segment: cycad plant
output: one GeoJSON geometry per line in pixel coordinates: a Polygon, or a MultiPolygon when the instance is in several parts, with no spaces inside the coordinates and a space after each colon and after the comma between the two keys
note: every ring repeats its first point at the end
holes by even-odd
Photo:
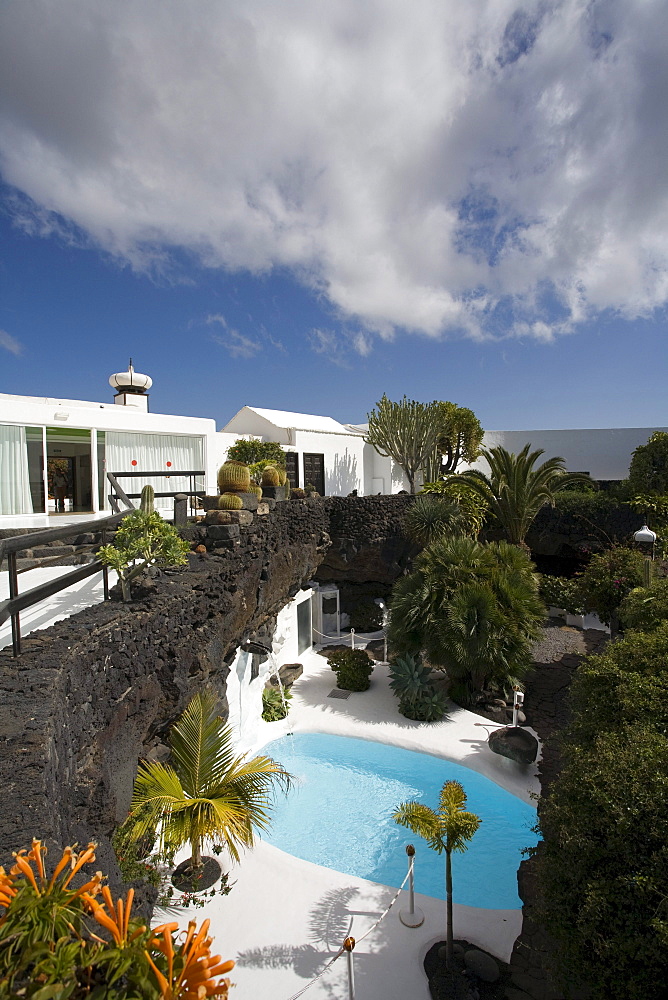
{"type": "Polygon", "coordinates": [[[481,452],[490,469],[489,476],[476,469],[466,470],[457,477],[458,482],[467,484],[483,498],[504,529],[510,543],[523,546],[525,537],[540,509],[546,505],[554,506],[557,493],[578,483],[592,483],[591,477],[584,473],[568,473],[564,467],[564,458],[552,457],[536,467],[536,462],[545,451],[541,448],[530,452],[531,445],[527,444],[517,455],[499,446],[481,452]]]}
{"type": "Polygon", "coordinates": [[[465,810],[466,795],[462,785],[458,782],[453,780],[445,782],[441,790],[438,810],[434,811],[425,804],[415,801],[403,802],[392,816],[396,823],[409,829],[426,840],[430,848],[446,855],[446,966],[451,969],[453,960],[453,918],[452,913],[453,899],[451,858],[454,851],[464,853],[467,849],[467,842],[473,837],[482,822],[477,815],[465,810]]]}
{"type": "Polygon", "coordinates": [[[130,820],[135,819],[132,836],[138,838],[158,827],[161,850],[173,851],[190,842],[191,847],[191,870],[202,868],[202,844],[207,838],[222,840],[232,858],[238,860],[240,847],[253,847],[255,834],[269,827],[273,786],[287,790],[292,777],[277,762],[264,755],[249,760],[235,754],[232,731],[218,715],[216,697],[206,690],[196,695],[170,732],[170,763],[142,762],[135,783],[130,820]]]}

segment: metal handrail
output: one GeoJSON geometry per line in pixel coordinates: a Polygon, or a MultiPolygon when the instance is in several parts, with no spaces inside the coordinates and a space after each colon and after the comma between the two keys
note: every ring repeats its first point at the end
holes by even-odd
{"type": "Polygon", "coordinates": [[[21,654],[20,612],[88,577],[101,570],[103,577],[104,599],[109,598],[108,567],[97,560],[69,572],[51,581],[19,594],[16,553],[34,546],[88,532],[101,532],[101,543],[106,543],[106,530],[120,522],[130,511],[124,511],[105,518],[14,536],[0,540],[0,568],[6,555],[9,584],[9,599],[0,603],[0,626],[10,617],[12,624],[12,646],[14,658],[21,654]]]}
{"type": "MultiPolygon", "coordinates": [[[[114,512],[119,512],[118,498],[122,500],[128,507],[132,507],[131,500],[140,498],[142,493],[125,493],[118,482],[118,478],[169,478],[173,477],[182,478],[188,477],[190,481],[187,495],[202,497],[206,495],[206,490],[196,490],[194,484],[194,477],[204,477],[206,474],[204,470],[175,470],[169,469],[155,472],[149,471],[107,472],[107,478],[116,494],[110,493],[108,498],[114,512]]],[[[154,493],[154,498],[160,498],[175,497],[184,493],[183,489],[154,493]]]]}

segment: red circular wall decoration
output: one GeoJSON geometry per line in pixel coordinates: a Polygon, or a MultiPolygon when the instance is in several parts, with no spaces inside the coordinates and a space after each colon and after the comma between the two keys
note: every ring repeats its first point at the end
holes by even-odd
{"type": "Polygon", "coordinates": [[[171,467],[172,466],[172,462],[171,461],[167,461],[166,463],[167,467],[171,467]]]}
{"type": "Polygon", "coordinates": [[[132,466],[137,466],[137,460],[132,460],[131,463],[132,466]]]}

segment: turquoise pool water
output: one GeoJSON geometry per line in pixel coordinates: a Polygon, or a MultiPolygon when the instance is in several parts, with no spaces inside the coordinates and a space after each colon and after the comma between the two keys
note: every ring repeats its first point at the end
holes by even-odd
{"type": "Polygon", "coordinates": [[[444,899],[445,859],[429,849],[423,840],[393,822],[391,815],[402,801],[420,800],[435,810],[444,780],[459,780],[467,795],[467,808],[481,817],[482,823],[465,854],[453,854],[453,892],[455,902],[474,907],[520,909],[516,878],[522,849],[536,844],[538,837],[531,831],[536,821],[536,810],[478,773],[460,765],[433,756],[365,740],[314,733],[282,737],[261,750],[279,761],[297,780],[288,796],[277,795],[271,827],[263,839],[293,856],[345,873],[398,888],[407,873],[406,843],[413,843],[416,849],[416,892],[444,899]]]}

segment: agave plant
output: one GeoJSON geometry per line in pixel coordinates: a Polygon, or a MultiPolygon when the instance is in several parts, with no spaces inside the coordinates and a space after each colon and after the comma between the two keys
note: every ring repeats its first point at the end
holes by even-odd
{"type": "Polygon", "coordinates": [[[235,754],[232,731],[218,715],[215,695],[206,691],[196,695],[170,732],[170,763],[144,762],[140,765],[132,800],[133,838],[139,838],[150,830],[158,828],[162,850],[173,851],[187,843],[191,845],[191,868],[196,870],[202,867],[201,849],[204,840],[213,838],[223,842],[232,858],[238,860],[240,847],[253,847],[255,834],[269,826],[274,785],[287,790],[292,778],[275,760],[263,755],[250,759],[235,754]]]}
{"type": "Polygon", "coordinates": [[[413,541],[422,546],[428,545],[438,537],[445,534],[465,533],[467,529],[467,519],[456,501],[429,494],[422,494],[417,497],[408,510],[405,521],[405,532],[413,541]]]}

